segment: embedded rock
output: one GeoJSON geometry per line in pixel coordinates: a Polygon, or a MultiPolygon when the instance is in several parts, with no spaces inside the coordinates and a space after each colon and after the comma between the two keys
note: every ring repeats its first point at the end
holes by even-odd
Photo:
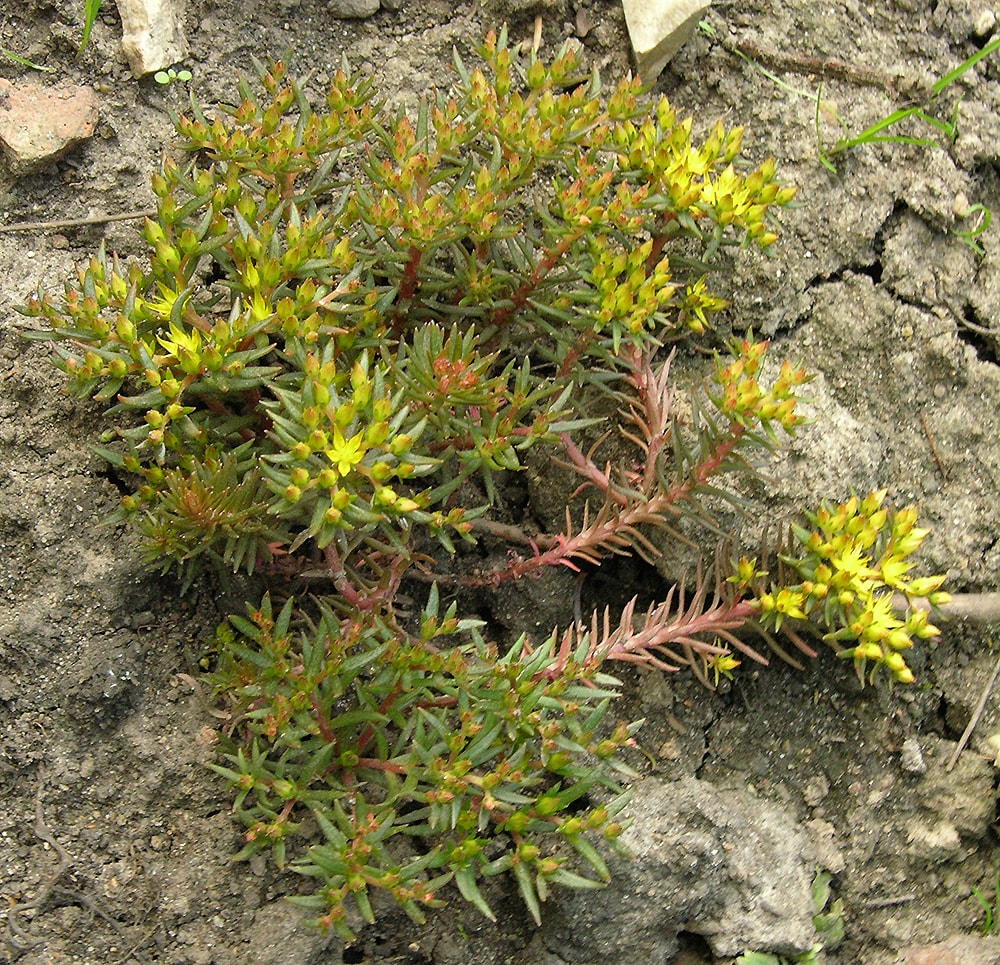
{"type": "MultiPolygon", "coordinates": [[[[337,18],[350,19],[362,19],[373,15],[380,10],[380,0],[332,0],[328,7],[330,15],[337,18]]],[[[390,9],[397,9],[389,4],[390,9]]]]}
{"type": "Polygon", "coordinates": [[[92,136],[98,117],[98,96],[88,88],[73,86],[48,88],[33,83],[13,84],[0,77],[0,141],[14,174],[24,174],[57,159],[77,144],[92,136]]]}
{"type": "Polygon", "coordinates": [[[610,965],[621,962],[621,935],[627,935],[632,960],[646,962],[667,962],[677,953],[679,931],[703,935],[717,957],[731,957],[751,948],[765,948],[785,955],[806,952],[815,940],[810,885],[819,857],[811,836],[786,809],[745,789],[722,790],[693,777],[667,784],[649,778],[637,784],[623,818],[632,822],[620,839],[635,860],[617,859],[611,869],[612,881],[595,902],[583,893],[554,893],[547,905],[556,905],[558,922],[553,920],[547,943],[565,962],[610,965]]]}
{"type": "Polygon", "coordinates": [[[123,27],[122,47],[134,76],[140,78],[178,63],[186,57],[189,49],[181,24],[183,0],[116,0],[123,27]]]}
{"type": "Polygon", "coordinates": [[[698,20],[711,4],[705,0],[622,0],[626,21],[639,73],[645,83],[650,83],[654,80],[677,51],[690,37],[698,20]]]}

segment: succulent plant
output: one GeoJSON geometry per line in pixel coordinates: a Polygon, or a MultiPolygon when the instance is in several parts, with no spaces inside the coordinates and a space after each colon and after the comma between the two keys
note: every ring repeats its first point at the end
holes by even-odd
{"type": "Polygon", "coordinates": [[[724,479],[801,424],[795,396],[809,374],[786,361],[770,384],[760,382],[767,343],[746,335],[718,358],[713,386],[683,389],[670,377],[671,345],[687,339],[720,349],[711,320],[726,304],[707,289],[708,269],[723,247],[768,248],[776,239],[771,212],[794,198],[769,160],[749,171],[739,160],[742,129],[716,125],[700,141],[663,98],[649,107],[634,80],[605,93],[566,48],[550,63],[514,54],[503,32],[480,47],[484,68],[469,69],[456,54],[453,85],[424,96],[413,115],[383,108],[370,81],[338,70],[318,111],[280,63],[258,68],[259,87],[241,80],[238,104],[175,119],[186,161],[167,159],[153,181],[158,211],[145,225],[149,266],[98,252],[58,299],[40,295],[28,304],[73,391],[110,405],[103,454],[131,485],[115,516],[137,527],[146,559],[187,586],[206,565],[254,573],[268,581],[269,595],[217,631],[215,682],[227,714],[219,773],[231,784],[245,833],[244,857],[267,847],[278,863],[317,880],[314,894],[297,900],[343,937],[374,914],[369,892],[382,888],[418,921],[448,883],[490,917],[481,881],[509,872],[533,917],[553,884],[595,888],[608,877],[602,847],[615,844],[635,724],[609,717],[620,687],[607,670],[609,659],[691,669],[709,685],[737,669],[736,653],[765,662],[737,633],[744,626],[784,633],[810,654],[801,628],[819,616],[843,655],[909,680],[904,641],[936,632],[915,609],[901,619],[889,615],[892,590],[911,598],[938,590],[939,579],[908,581],[906,559],[923,537],[909,511],[882,510],[883,493],[816,511],[793,531],[805,555],[782,558],[780,585],[750,561],[725,558],[640,614],[635,600],[540,641],[523,637],[501,649],[441,594],[526,577],[548,566],[587,567],[616,552],[655,556],[682,516],[699,517],[704,499],[724,493],[724,479]],[[559,533],[543,534],[496,516],[496,487],[541,445],[578,475],[588,506],[559,533]],[[448,554],[485,536],[508,543],[507,556],[449,573],[448,554]],[[634,455],[614,469],[584,442],[606,423],[634,455]],[[426,595],[419,617],[400,601],[405,580],[426,595]]]}

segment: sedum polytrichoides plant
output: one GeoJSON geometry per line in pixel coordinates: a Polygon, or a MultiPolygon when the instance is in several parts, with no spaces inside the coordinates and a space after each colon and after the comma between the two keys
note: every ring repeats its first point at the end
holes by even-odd
{"type": "Polygon", "coordinates": [[[551,565],[579,569],[632,549],[648,558],[729,474],[801,424],[795,394],[809,376],[787,360],[762,382],[765,343],[747,336],[717,361],[714,379],[672,406],[671,343],[711,338],[711,316],[725,306],[706,287],[708,265],[722,247],[772,245],[771,209],[789,204],[795,191],[776,182],[771,160],[750,171],[739,162],[741,131],[717,125],[700,141],[663,99],[647,106],[634,80],[603,93],[596,77],[581,80],[568,49],[547,65],[531,54],[520,62],[501,33],[481,46],[485,69],[469,69],[456,55],[453,87],[426,95],[411,114],[383,110],[369,82],[341,69],[317,111],[279,62],[259,71],[259,88],[241,81],[239,104],[176,119],[184,162],[167,159],[153,180],[158,212],[145,225],[149,265],[98,253],[58,300],[42,296],[29,303],[75,392],[109,404],[113,423],[102,453],[133,484],[116,515],[137,527],[149,563],[179,573],[185,587],[209,563],[260,575],[272,593],[218,630],[216,683],[228,712],[219,772],[233,785],[247,856],[263,848],[317,883],[306,904],[319,924],[350,936],[352,921],[373,919],[371,891],[382,888],[418,921],[449,882],[489,917],[482,879],[509,872],[535,919],[552,884],[594,888],[608,877],[602,848],[621,833],[623,758],[636,727],[607,717],[618,690],[608,660],[691,669],[709,685],[733,671],[739,654],[764,661],[737,633],[751,624],[769,640],[778,631],[809,652],[805,628],[820,621],[830,642],[864,674],[883,667],[900,682],[912,679],[903,654],[914,638],[936,633],[917,610],[897,616],[890,598],[931,595],[941,580],[908,580],[908,558],[924,536],[909,511],[883,508],[883,493],[807,513],[769,576],[754,559],[719,563],[641,614],[633,602],[549,637],[498,648],[444,594],[528,577],[551,565]],[[548,535],[497,512],[496,486],[539,445],[578,475],[586,508],[548,535]],[[481,539],[508,543],[508,552],[448,567],[449,555],[481,539]],[[606,423],[634,453],[615,470],[600,456],[606,423]]]}

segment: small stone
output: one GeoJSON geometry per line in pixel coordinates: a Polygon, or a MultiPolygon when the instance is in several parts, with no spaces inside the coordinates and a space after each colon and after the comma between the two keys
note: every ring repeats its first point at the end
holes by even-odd
{"type": "Polygon", "coordinates": [[[928,770],[919,741],[914,737],[909,737],[904,740],[901,750],[900,759],[900,765],[903,770],[915,774],[923,774],[928,770]]]}
{"type": "Polygon", "coordinates": [[[989,8],[984,8],[977,16],[973,24],[973,31],[976,37],[981,38],[987,37],[993,30],[997,23],[997,19],[993,10],[989,8]]]}
{"type": "Polygon", "coordinates": [[[55,234],[51,236],[50,242],[53,249],[58,250],[65,250],[69,248],[69,240],[65,235],[59,234],[55,234]]]}
{"type": "Polygon", "coordinates": [[[6,151],[13,173],[25,174],[57,159],[73,147],[92,136],[98,119],[98,102],[96,94],[88,88],[72,86],[47,88],[34,83],[14,84],[0,77],[0,143],[6,151]]]}
{"type": "Polygon", "coordinates": [[[936,863],[948,860],[959,854],[962,848],[960,836],[954,825],[947,821],[939,821],[932,826],[915,819],[908,827],[909,852],[915,857],[936,863]]]}
{"type": "Polygon", "coordinates": [[[116,0],[123,27],[122,47],[134,76],[140,78],[183,61],[189,51],[182,27],[183,0],[116,0]]]}
{"type": "Polygon", "coordinates": [[[658,76],[671,58],[690,37],[698,20],[710,5],[709,0],[623,0],[623,8],[639,74],[645,83],[650,83],[658,76]]]}
{"type": "Polygon", "coordinates": [[[330,15],[336,18],[349,19],[361,19],[369,17],[377,13],[380,8],[380,0],[332,0],[327,8],[330,15]]]}
{"type": "Polygon", "coordinates": [[[942,942],[930,945],[909,946],[900,951],[895,965],[995,965],[1000,955],[1000,938],[993,936],[954,935],[942,942]]]}
{"type": "Polygon", "coordinates": [[[804,802],[810,807],[814,807],[820,803],[829,794],[830,788],[829,782],[825,776],[821,774],[809,779],[805,784],[802,791],[804,802]]]}

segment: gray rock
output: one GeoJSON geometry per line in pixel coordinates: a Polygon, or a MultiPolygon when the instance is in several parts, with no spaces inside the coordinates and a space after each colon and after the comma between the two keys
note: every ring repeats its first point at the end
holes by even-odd
{"type": "Polygon", "coordinates": [[[627,935],[630,960],[659,965],[671,961],[678,948],[677,935],[681,931],[703,935],[717,956],[729,957],[753,947],[790,955],[807,951],[815,941],[809,885],[817,862],[812,840],[787,810],[746,790],[720,790],[698,779],[688,778],[669,785],[648,779],[638,784],[624,816],[632,821],[621,840],[636,860],[618,859],[612,868],[612,882],[602,893],[556,893],[550,899],[562,921],[554,921],[549,944],[565,962],[610,965],[621,962],[622,936],[627,935]]]}
{"type": "Polygon", "coordinates": [[[380,8],[380,0],[332,0],[328,8],[330,15],[337,18],[350,19],[362,19],[374,15],[380,8]]]}
{"type": "Polygon", "coordinates": [[[690,37],[698,20],[709,6],[708,0],[623,0],[624,12],[639,73],[646,83],[652,83],[673,56],[690,37]]]}
{"type": "MultiPolygon", "coordinates": [[[[343,946],[335,937],[323,935],[318,929],[307,929],[302,927],[302,914],[284,900],[270,902],[257,910],[250,931],[253,951],[247,965],[282,965],[289,962],[313,963],[323,960],[333,960],[329,956],[331,952],[340,950],[343,946]]],[[[341,959],[338,953],[336,959],[341,959]]]]}
{"type": "Polygon", "coordinates": [[[994,789],[994,768],[990,762],[972,753],[966,753],[961,756],[952,770],[948,771],[940,760],[933,760],[918,788],[918,799],[926,818],[943,820],[954,826],[958,834],[972,840],[981,840],[986,836],[993,821],[996,797],[994,789]]]}
{"type": "Polygon", "coordinates": [[[927,770],[927,766],[919,740],[914,737],[909,737],[904,740],[901,750],[900,759],[900,766],[905,771],[916,774],[924,774],[927,770]]]}

